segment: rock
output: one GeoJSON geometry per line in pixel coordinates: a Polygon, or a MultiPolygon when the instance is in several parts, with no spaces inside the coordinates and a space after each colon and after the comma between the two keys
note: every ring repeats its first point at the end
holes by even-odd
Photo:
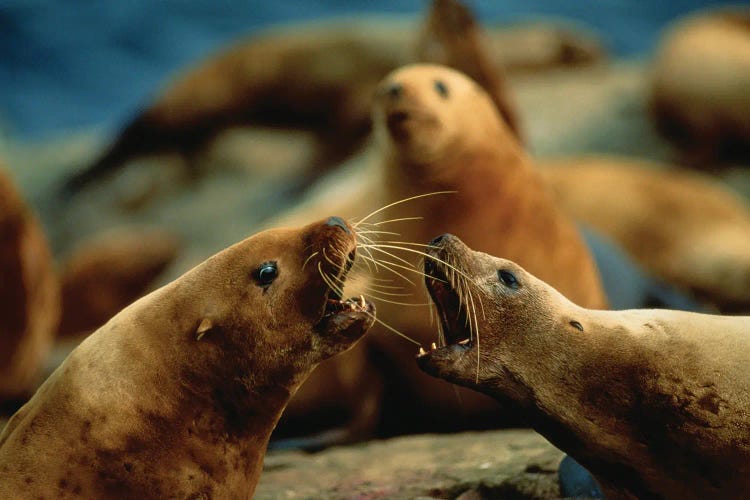
{"type": "Polygon", "coordinates": [[[557,477],[557,468],[563,454],[534,431],[522,429],[442,435],[418,435],[331,449],[314,455],[292,452],[269,453],[266,457],[265,468],[255,495],[256,499],[313,499],[440,498],[486,499],[491,498],[556,498],[560,495],[557,477]]]}

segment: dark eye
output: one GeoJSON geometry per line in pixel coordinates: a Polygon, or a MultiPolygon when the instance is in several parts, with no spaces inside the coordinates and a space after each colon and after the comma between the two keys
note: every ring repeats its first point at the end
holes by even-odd
{"type": "Polygon", "coordinates": [[[498,271],[498,276],[501,282],[506,286],[513,289],[518,289],[520,285],[516,277],[512,272],[505,270],[498,271]]]}
{"type": "Polygon", "coordinates": [[[445,83],[440,80],[435,80],[434,83],[434,87],[438,94],[443,98],[448,98],[449,92],[448,88],[445,83]]]}
{"type": "Polygon", "coordinates": [[[273,262],[266,262],[259,267],[256,271],[256,279],[259,286],[264,287],[268,287],[276,278],[278,275],[277,263],[273,262]]]}

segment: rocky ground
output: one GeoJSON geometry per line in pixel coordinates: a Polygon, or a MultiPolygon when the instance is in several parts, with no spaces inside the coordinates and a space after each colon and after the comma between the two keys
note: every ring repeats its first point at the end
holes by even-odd
{"type": "Polygon", "coordinates": [[[403,499],[428,498],[473,500],[478,499],[543,499],[560,497],[556,471],[563,454],[535,432],[528,430],[504,430],[500,431],[446,435],[420,435],[334,448],[312,455],[295,452],[273,452],[266,456],[264,473],[255,495],[256,499],[403,499]]]}

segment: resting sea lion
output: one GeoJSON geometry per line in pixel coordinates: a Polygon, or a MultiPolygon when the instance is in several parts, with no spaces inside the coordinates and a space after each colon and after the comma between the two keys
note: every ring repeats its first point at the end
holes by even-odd
{"type": "Polygon", "coordinates": [[[269,436],[290,397],[317,363],[351,347],[373,322],[374,307],[360,298],[342,301],[338,291],[355,256],[355,235],[341,219],[334,217],[297,229],[276,229],[257,234],[213,256],[172,283],[135,302],[86,339],[39,389],[34,397],[14,415],[0,436],[0,497],[59,498],[68,495],[101,498],[121,497],[250,498],[257,482],[269,436]]]}
{"type": "MultiPolygon", "coordinates": [[[[485,71],[485,63],[461,59],[476,38],[478,31],[469,11],[459,1],[438,0],[433,3],[425,29],[421,30],[413,21],[350,19],[273,29],[236,43],[183,72],[125,126],[109,148],[90,166],[71,179],[67,186],[69,192],[75,192],[135,158],[170,151],[179,152],[190,158],[226,128],[251,124],[266,124],[310,129],[319,132],[321,151],[315,162],[318,166],[333,164],[357,150],[370,131],[370,96],[380,80],[393,69],[416,61],[458,64],[459,69],[481,68],[478,76],[484,75],[494,84],[498,76],[485,71]]],[[[593,37],[550,24],[538,23],[531,26],[489,29],[486,38],[489,69],[530,70],[592,63],[603,59],[603,49],[593,37]]],[[[497,103],[510,103],[501,97],[497,103]]]]}
{"type": "Polygon", "coordinates": [[[514,262],[473,251],[451,234],[432,240],[425,263],[426,285],[437,306],[446,345],[418,354],[417,363],[427,373],[491,396],[520,414],[555,446],[568,453],[594,474],[609,498],[741,498],[750,487],[750,317],[726,317],[666,310],[597,311],[580,307],[514,262]],[[476,309],[467,300],[467,290],[471,291],[476,309]]]}
{"type": "Polygon", "coordinates": [[[750,9],[735,8],[694,15],[680,21],[670,29],[661,42],[653,67],[650,93],[651,109],[660,131],[685,151],[684,159],[692,163],[703,163],[733,157],[750,158],[750,52],[750,9]]]}
{"type": "Polygon", "coordinates": [[[542,171],[545,181],[554,193],[559,206],[576,219],[594,228],[618,243],[648,271],[657,277],[695,293],[725,310],[748,310],[750,306],[750,207],[747,202],[709,175],[673,168],[647,161],[600,157],[544,161],[542,171]]]}
{"type": "Polygon", "coordinates": [[[41,226],[21,197],[0,163],[0,402],[10,399],[27,398],[39,382],[40,369],[54,337],[60,316],[60,287],[49,247],[41,226]]]}

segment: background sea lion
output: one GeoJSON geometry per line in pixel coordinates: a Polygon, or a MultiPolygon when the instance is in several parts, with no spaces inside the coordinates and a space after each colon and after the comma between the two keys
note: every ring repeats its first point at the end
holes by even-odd
{"type": "Polygon", "coordinates": [[[734,8],[693,15],[676,23],[663,37],[654,62],[650,85],[650,107],[659,130],[684,150],[683,158],[690,163],[697,164],[735,157],[750,158],[750,45],[750,8],[734,8]]]}
{"type": "Polygon", "coordinates": [[[425,372],[490,395],[520,414],[538,431],[593,472],[609,498],[696,498],[741,497],[750,488],[750,414],[746,411],[750,402],[750,317],[726,317],[665,310],[597,311],[577,306],[554,289],[513,262],[472,251],[455,236],[445,235],[432,241],[425,264],[426,284],[436,303],[446,345],[419,355],[416,361],[425,372]],[[465,290],[471,290],[483,311],[472,312],[465,290]]]}
{"type": "Polygon", "coordinates": [[[543,161],[542,176],[554,193],[558,204],[573,217],[589,225],[619,244],[650,273],[668,282],[692,292],[725,310],[750,310],[750,207],[741,197],[710,176],[641,160],[599,157],[543,161]]]}
{"type": "Polygon", "coordinates": [[[99,327],[118,312],[148,291],[156,278],[179,254],[179,241],[174,235],[166,231],[153,228],[117,228],[98,235],[81,243],[64,261],[61,272],[62,282],[63,312],[58,333],[62,335],[87,334],[99,327]]]}
{"type": "Polygon", "coordinates": [[[57,497],[69,495],[101,498],[114,496],[250,498],[257,482],[269,436],[290,397],[317,363],[351,347],[373,322],[374,307],[362,299],[343,300],[330,283],[342,283],[355,256],[354,232],[339,218],[335,217],[297,229],[277,229],[257,234],[213,256],[177,280],[135,302],[86,339],[39,389],[34,397],[13,416],[0,436],[0,497],[57,497]]]}
{"type": "MultiPolygon", "coordinates": [[[[422,30],[414,22],[396,23],[389,28],[360,18],[273,30],[236,43],[186,70],[163,89],[160,94],[127,124],[104,153],[67,183],[68,192],[74,192],[136,158],[174,150],[186,157],[193,174],[197,173],[196,153],[229,127],[263,124],[312,130],[318,137],[319,154],[311,162],[311,170],[340,161],[360,147],[370,131],[370,103],[372,92],[383,77],[397,67],[419,61],[454,65],[474,77],[493,83],[499,81],[498,68],[526,71],[596,62],[604,59],[602,46],[593,38],[550,23],[529,27],[494,28],[487,32],[490,59],[478,60],[472,58],[472,45],[477,42],[478,29],[469,10],[456,0],[434,1],[422,30]]],[[[497,100],[507,112],[509,123],[516,127],[515,113],[507,98],[497,100]]]]}
{"type": "MultiPolygon", "coordinates": [[[[454,193],[425,197],[395,206],[364,222],[363,229],[384,229],[367,226],[367,222],[420,216],[421,221],[405,221],[384,230],[401,234],[379,239],[388,246],[388,239],[414,243],[427,241],[437,231],[451,230],[486,250],[520,259],[591,308],[604,308],[607,304],[594,262],[574,223],[557,208],[532,163],[484,90],[465,75],[446,67],[434,65],[411,65],[397,70],[383,80],[376,95],[373,112],[377,157],[369,176],[361,178],[359,187],[322,197],[318,206],[304,205],[281,221],[286,224],[314,217],[331,204],[343,214],[365,214],[399,200],[438,191],[454,193]]],[[[413,364],[410,344],[376,326],[369,343],[391,379],[387,392],[392,399],[380,425],[384,433],[480,427],[497,423],[496,414],[490,419],[483,418],[495,411],[495,403],[464,390],[458,399],[449,386],[434,381],[420,373],[413,364]],[[460,407],[465,418],[458,419],[452,411],[460,407]]],[[[392,279],[389,290],[377,289],[377,281],[356,285],[358,291],[379,302],[380,315],[391,326],[423,343],[431,341],[433,330],[423,288],[418,283],[381,269],[376,279],[392,279]]],[[[405,265],[388,254],[397,254],[413,265],[420,256],[386,247],[370,249],[376,258],[399,265],[405,265]]],[[[314,374],[307,385],[318,386],[314,374]]]]}
{"type": "Polygon", "coordinates": [[[0,405],[7,399],[26,398],[37,385],[41,366],[52,342],[58,324],[60,312],[60,287],[50,252],[42,229],[32,212],[21,197],[0,162],[0,405]]]}

